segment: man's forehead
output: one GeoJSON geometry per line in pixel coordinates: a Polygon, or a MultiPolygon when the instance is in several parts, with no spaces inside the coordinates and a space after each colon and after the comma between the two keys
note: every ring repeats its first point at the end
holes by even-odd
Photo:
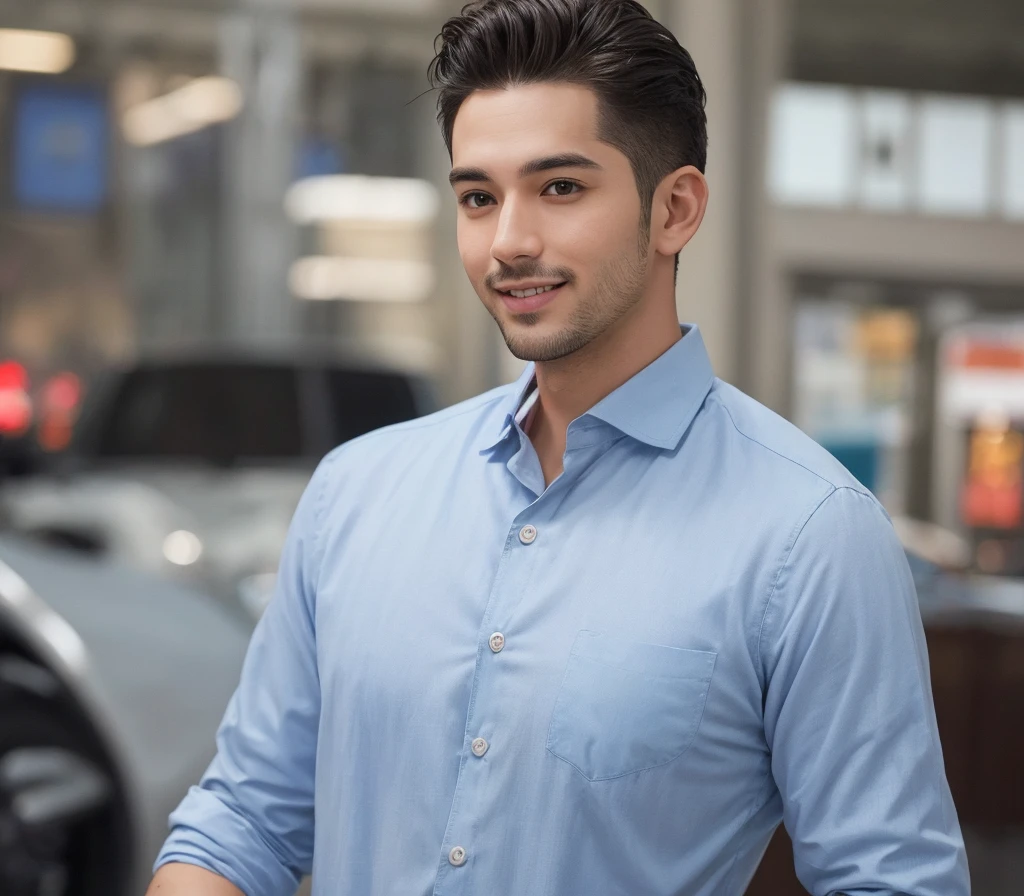
{"type": "Polygon", "coordinates": [[[452,137],[453,164],[458,165],[481,165],[488,163],[518,166],[528,159],[558,153],[590,153],[599,142],[597,136],[597,98],[589,88],[563,84],[537,84],[498,90],[475,91],[464,101],[455,118],[452,137]]]}

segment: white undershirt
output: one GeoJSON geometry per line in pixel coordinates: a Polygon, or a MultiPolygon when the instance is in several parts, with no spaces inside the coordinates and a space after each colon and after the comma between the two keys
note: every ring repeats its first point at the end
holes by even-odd
{"type": "Polygon", "coordinates": [[[535,380],[531,385],[529,393],[523,402],[515,416],[515,422],[520,425],[525,434],[529,435],[529,430],[534,420],[537,403],[539,396],[539,392],[535,380]]]}

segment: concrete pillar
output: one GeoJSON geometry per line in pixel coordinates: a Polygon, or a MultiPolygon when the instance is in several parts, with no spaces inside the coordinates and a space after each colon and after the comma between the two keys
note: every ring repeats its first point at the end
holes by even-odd
{"type": "Polygon", "coordinates": [[[744,110],[746,159],[745,168],[749,197],[742,216],[744,257],[742,294],[744,303],[739,333],[740,385],[761,402],[787,417],[791,414],[793,334],[791,273],[785,268],[772,224],[772,206],[766,186],[766,178],[771,101],[776,87],[787,75],[792,15],[792,0],[746,0],[746,21],[747,47],[745,54],[747,94],[748,99],[744,110]]]}
{"type": "Polygon", "coordinates": [[[297,309],[288,291],[287,276],[290,264],[296,256],[297,232],[284,213],[283,200],[294,174],[294,152],[299,138],[302,75],[299,34],[294,14],[283,7],[263,8],[243,7],[224,16],[220,33],[221,72],[241,86],[245,102],[240,115],[226,126],[224,150],[224,281],[218,319],[220,334],[231,341],[249,344],[287,343],[294,338],[297,309]]]}
{"type": "Polygon", "coordinates": [[[662,20],[672,28],[694,59],[708,94],[709,155],[707,173],[711,190],[709,208],[702,227],[682,256],[676,296],[680,319],[696,321],[702,328],[716,372],[776,409],[786,410],[791,329],[789,320],[787,283],[772,245],[765,180],[768,117],[774,88],[785,72],[790,0],[674,0],[661,5],[662,20]]]}
{"type": "Polygon", "coordinates": [[[742,239],[741,218],[744,198],[741,194],[743,165],[741,122],[743,105],[742,12],[743,0],[678,0],[664,5],[662,21],[671,28],[694,59],[708,95],[708,130],[709,144],[707,174],[710,186],[710,202],[702,227],[681,255],[677,292],[677,307],[681,320],[699,323],[717,375],[727,380],[735,380],[738,373],[738,316],[742,239]]]}

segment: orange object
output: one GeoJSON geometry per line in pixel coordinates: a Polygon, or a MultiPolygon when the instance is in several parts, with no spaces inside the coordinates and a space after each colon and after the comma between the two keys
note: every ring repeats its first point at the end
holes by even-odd
{"type": "Polygon", "coordinates": [[[997,488],[978,482],[968,482],[964,489],[961,512],[964,522],[969,526],[976,528],[1012,529],[1020,528],[1024,522],[1022,518],[1022,489],[1020,483],[1009,487],[997,488]]]}
{"type": "Polygon", "coordinates": [[[1022,526],[1024,486],[1024,434],[1005,428],[982,428],[972,433],[970,442],[968,473],[963,492],[961,511],[964,524],[977,528],[1015,529],[1022,526]]]}
{"type": "Polygon", "coordinates": [[[950,348],[948,359],[953,366],[964,368],[1004,370],[1024,370],[1024,346],[1004,341],[972,339],[959,341],[953,344],[950,348]]]}

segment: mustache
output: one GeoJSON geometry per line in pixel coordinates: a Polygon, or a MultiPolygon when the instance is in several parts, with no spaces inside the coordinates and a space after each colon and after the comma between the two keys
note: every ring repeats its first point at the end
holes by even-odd
{"type": "Polygon", "coordinates": [[[566,268],[552,267],[546,267],[534,262],[530,262],[514,267],[501,263],[498,271],[487,274],[484,281],[486,286],[493,290],[497,288],[497,283],[533,279],[542,279],[563,281],[570,284],[574,282],[575,276],[572,271],[566,268]]]}

